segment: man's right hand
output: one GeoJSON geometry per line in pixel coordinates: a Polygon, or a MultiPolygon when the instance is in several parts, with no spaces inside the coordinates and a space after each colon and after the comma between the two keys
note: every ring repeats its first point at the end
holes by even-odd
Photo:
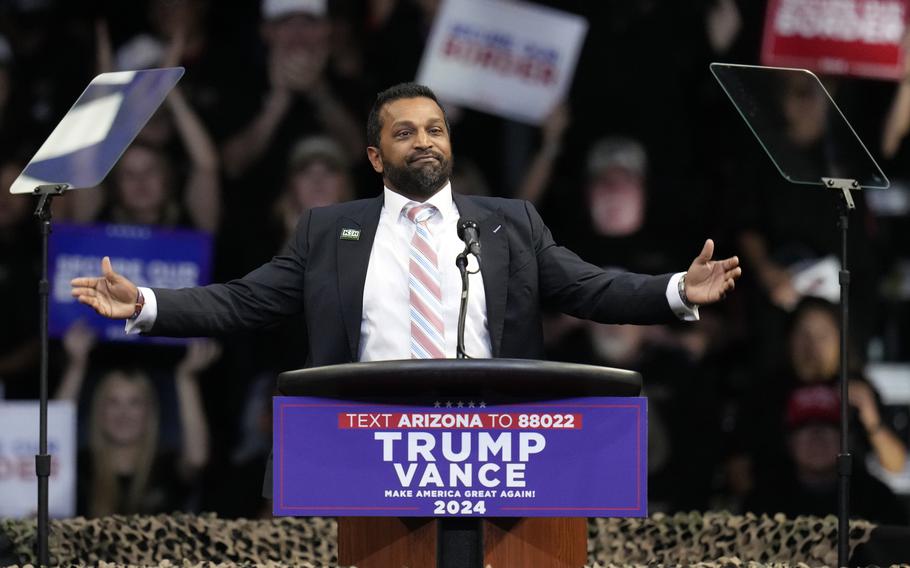
{"type": "Polygon", "coordinates": [[[102,277],[81,277],[71,280],[72,294],[79,302],[91,307],[100,315],[113,319],[128,319],[135,313],[138,288],[126,278],[114,272],[111,263],[110,258],[106,256],[101,261],[102,277]]]}

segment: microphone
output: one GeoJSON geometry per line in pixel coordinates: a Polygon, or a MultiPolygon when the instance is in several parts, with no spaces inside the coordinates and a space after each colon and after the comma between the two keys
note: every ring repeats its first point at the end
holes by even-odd
{"type": "Polygon", "coordinates": [[[457,234],[459,238],[465,242],[466,246],[465,252],[472,254],[479,258],[481,253],[481,246],[478,233],[478,227],[475,221],[468,219],[460,219],[457,226],[457,234]]]}

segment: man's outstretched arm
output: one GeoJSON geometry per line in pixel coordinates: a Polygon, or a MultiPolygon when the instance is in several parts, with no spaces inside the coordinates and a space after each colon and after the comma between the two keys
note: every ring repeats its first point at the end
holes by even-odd
{"type": "Polygon", "coordinates": [[[176,290],[160,289],[152,290],[143,288],[144,294],[140,296],[138,287],[128,279],[115,272],[108,257],[101,260],[102,275],[98,277],[82,277],[71,280],[72,294],[79,302],[91,307],[102,316],[114,319],[124,319],[130,322],[128,328],[162,336],[207,336],[260,328],[303,310],[303,294],[309,214],[302,219],[295,235],[289,242],[282,254],[243,277],[226,283],[176,290]]]}

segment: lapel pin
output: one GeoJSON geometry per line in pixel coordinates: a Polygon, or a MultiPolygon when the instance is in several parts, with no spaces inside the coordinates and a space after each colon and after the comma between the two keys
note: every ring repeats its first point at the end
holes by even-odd
{"type": "Polygon", "coordinates": [[[497,233],[500,228],[501,228],[501,223],[500,225],[496,225],[498,226],[494,229],[493,228],[493,233],[497,233]]]}
{"type": "Polygon", "coordinates": [[[340,239],[343,240],[355,240],[353,241],[360,240],[361,230],[357,229],[344,228],[341,232],[340,239]]]}

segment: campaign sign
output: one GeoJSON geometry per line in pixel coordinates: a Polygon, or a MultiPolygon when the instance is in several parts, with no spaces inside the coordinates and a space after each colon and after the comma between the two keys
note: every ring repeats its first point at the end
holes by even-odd
{"type": "Polygon", "coordinates": [[[549,403],[488,406],[477,402],[440,403],[433,407],[358,404],[311,397],[274,397],[273,513],[282,516],[397,516],[579,517],[594,516],[642,517],[647,515],[646,467],[647,445],[647,398],[590,397],[549,403]]]}
{"type": "Polygon", "coordinates": [[[132,225],[70,225],[54,224],[49,245],[49,278],[51,285],[49,316],[49,332],[52,337],[61,337],[73,322],[82,320],[96,331],[100,339],[111,341],[138,340],[139,334],[125,335],[123,320],[111,320],[97,315],[88,307],[78,303],[72,298],[70,280],[79,276],[100,276],[102,257],[109,256],[114,270],[139,286],[174,288],[198,286],[210,282],[212,247],[211,236],[205,232],[132,225]]]}
{"type": "MultiPolygon", "coordinates": [[[[25,518],[36,516],[37,510],[38,482],[35,467],[35,457],[39,452],[39,434],[38,430],[39,408],[38,401],[0,401],[0,517],[25,518]]],[[[60,518],[74,516],[76,506],[77,453],[76,448],[76,405],[70,401],[49,401],[48,406],[48,452],[51,456],[51,469],[49,481],[48,506],[50,516],[60,518]]]]}
{"type": "Polygon", "coordinates": [[[823,73],[895,80],[903,78],[904,57],[901,45],[907,29],[909,0],[769,0],[763,38],[761,60],[763,65],[804,68],[823,73]]]}
{"type": "Polygon", "coordinates": [[[484,0],[445,0],[436,16],[418,71],[417,82],[431,86],[441,99],[512,119],[539,125],[559,101],[564,98],[571,83],[588,23],[583,17],[534,4],[516,1],[505,2],[484,0]]]}

